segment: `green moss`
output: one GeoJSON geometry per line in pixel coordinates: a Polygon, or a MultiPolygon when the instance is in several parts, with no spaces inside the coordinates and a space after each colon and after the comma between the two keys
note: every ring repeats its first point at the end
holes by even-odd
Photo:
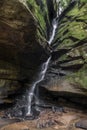
{"type": "MultiPolygon", "coordinates": [[[[41,9],[40,5],[35,2],[37,1],[33,0],[28,0],[28,4],[30,9],[36,18],[38,23],[38,27],[41,33],[41,36],[42,34],[45,38],[46,36],[46,32],[47,34],[46,30],[47,31],[45,16],[49,16],[46,14],[48,14],[46,4],[46,0],[44,0],[43,5],[43,9],[41,9]]],[[[47,19],[49,23],[49,18],[47,18],[47,19]]]]}
{"type": "Polygon", "coordinates": [[[65,54],[61,56],[58,60],[58,62],[63,61],[67,60],[65,59],[69,60],[69,59],[68,55],[65,55],[65,54]]]}
{"type": "Polygon", "coordinates": [[[76,20],[81,21],[85,21],[86,24],[87,22],[87,16],[83,14],[83,15],[78,16],[76,19],[76,20]]]}
{"type": "Polygon", "coordinates": [[[66,68],[70,70],[71,70],[72,74],[71,74],[68,76],[66,76],[66,80],[67,79],[72,83],[75,85],[80,86],[80,88],[86,88],[87,90],[87,0],[80,0],[80,3],[75,5],[71,10],[67,11],[67,12],[64,17],[60,20],[58,29],[56,33],[56,35],[54,39],[54,43],[59,46],[55,49],[62,53],[61,54],[59,58],[58,56],[58,65],[66,71],[66,68]],[[65,51],[65,54],[63,51],[63,55],[61,50],[65,50],[63,49],[67,50],[67,52],[65,51]],[[72,72],[72,70],[73,70],[75,71],[72,72]]]}
{"type": "Polygon", "coordinates": [[[68,75],[68,80],[71,80],[69,81],[80,87],[83,88],[87,89],[87,66],[86,66],[77,72],[69,76],[68,75]]]}
{"type": "Polygon", "coordinates": [[[71,49],[74,44],[76,44],[76,42],[74,42],[70,39],[68,37],[62,41],[62,43],[57,47],[60,49],[66,49],[64,48],[68,49],[71,49]]]}
{"type": "Polygon", "coordinates": [[[58,38],[59,43],[62,43],[60,44],[59,44],[58,48],[60,48],[58,49],[66,47],[68,48],[72,47],[72,46],[77,44],[81,42],[79,41],[86,39],[87,37],[87,12],[86,14],[87,10],[87,4],[82,5],[84,4],[82,4],[83,2],[81,3],[81,7],[77,6],[79,5],[77,4],[72,8],[71,9],[71,10],[66,13],[65,17],[61,19],[59,24],[58,31],[56,34],[54,41],[54,44],[57,40],[58,38]]]}
{"type": "Polygon", "coordinates": [[[79,15],[79,9],[77,4],[74,8],[67,13],[67,16],[74,16],[75,14],[75,16],[79,15]]]}
{"type": "Polygon", "coordinates": [[[86,35],[84,28],[83,30],[84,24],[83,22],[77,22],[73,21],[69,26],[69,29],[68,27],[70,34],[71,32],[71,36],[72,36],[80,40],[81,40],[87,37],[87,33],[86,35]]]}
{"type": "MultiPolygon", "coordinates": [[[[75,66],[79,65],[83,65],[84,63],[83,59],[75,59],[77,60],[73,59],[75,60],[71,60],[61,64],[61,67],[68,67],[66,68],[75,66]]],[[[67,59],[68,61],[68,58],[67,59]]]]}
{"type": "Polygon", "coordinates": [[[80,2],[82,2],[87,3],[87,0],[80,0],[80,2]]]}

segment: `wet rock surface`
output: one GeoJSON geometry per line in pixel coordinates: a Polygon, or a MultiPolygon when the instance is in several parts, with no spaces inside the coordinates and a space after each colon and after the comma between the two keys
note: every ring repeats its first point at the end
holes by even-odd
{"type": "MultiPolygon", "coordinates": [[[[83,96],[85,100],[86,98],[87,100],[87,62],[86,64],[87,58],[87,34],[86,36],[87,28],[87,13],[86,15],[87,9],[87,2],[84,0],[85,1],[80,1],[79,4],[75,1],[72,7],[72,4],[70,4],[68,8],[64,10],[60,17],[59,16],[58,26],[52,45],[52,46],[54,50],[52,54],[52,58],[50,64],[45,78],[48,83],[44,85],[43,86],[49,90],[53,91],[54,94],[56,91],[56,95],[61,95],[65,96],[67,95],[71,97],[78,96],[78,99],[76,100],[79,100],[79,97],[83,96]]],[[[80,102],[84,102],[84,101],[82,101],[80,102]]],[[[86,103],[86,100],[85,102],[86,103]]]]}
{"type": "Polygon", "coordinates": [[[87,129],[87,119],[84,119],[79,121],[75,124],[76,128],[78,128],[87,129]]]}
{"type": "MultiPolygon", "coordinates": [[[[47,130],[71,130],[69,129],[75,130],[79,130],[80,127],[81,129],[81,130],[85,128],[86,128],[87,118],[87,113],[86,109],[82,110],[81,108],[80,110],[80,106],[78,109],[73,107],[72,109],[72,104],[69,104],[68,102],[66,103],[70,106],[66,107],[64,104],[64,112],[62,111],[55,111],[55,112],[51,109],[47,109],[47,108],[42,111],[41,112],[38,118],[31,121],[29,120],[23,119],[25,120],[18,120],[17,118],[15,119],[11,117],[10,116],[10,121],[7,117],[7,119],[0,119],[2,123],[1,122],[0,129],[1,130],[16,130],[14,129],[21,130],[36,130],[40,129],[47,130]],[[12,121],[15,123],[11,124],[9,123],[12,123],[12,121]],[[4,126],[2,125],[3,123],[4,125],[4,126]]],[[[0,115],[2,117],[3,117],[4,113],[1,112],[0,115]],[[2,113],[2,116],[1,114],[2,113]]],[[[74,103],[73,106],[75,105],[74,103]]]]}

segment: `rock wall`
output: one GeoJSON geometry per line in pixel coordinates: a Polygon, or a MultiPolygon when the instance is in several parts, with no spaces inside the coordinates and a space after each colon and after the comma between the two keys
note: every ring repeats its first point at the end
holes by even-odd
{"type": "MultiPolygon", "coordinates": [[[[46,0],[42,1],[38,0],[28,0],[30,1],[22,0],[3,0],[1,1],[0,2],[0,98],[4,98],[9,94],[15,93],[19,93],[21,92],[16,90],[20,88],[21,87],[23,88],[25,83],[30,83],[36,72],[39,66],[42,62],[44,58],[46,58],[49,53],[49,47],[46,39],[48,34],[49,28],[51,25],[51,23],[49,19],[48,9],[47,5],[46,0]]],[[[2,103],[2,100],[0,100],[0,103],[2,103]]]]}
{"type": "MultiPolygon", "coordinates": [[[[70,4],[63,12],[59,18],[58,25],[58,26],[54,40],[52,44],[54,51],[52,55],[52,60],[49,67],[46,77],[47,81],[48,79],[49,81],[48,85],[45,86],[47,89],[55,92],[56,90],[56,96],[60,95],[69,97],[69,96],[73,97],[77,97],[77,94],[80,98],[82,95],[87,96],[87,12],[87,1],[85,0],[81,0],[78,2],[75,1],[71,3],[70,4]]],[[[81,100],[80,101],[81,103],[81,100]]]]}
{"type": "MultiPolygon", "coordinates": [[[[39,66],[49,54],[50,50],[47,40],[49,38],[49,34],[51,26],[52,19],[56,16],[56,12],[58,9],[59,4],[55,1],[49,0],[27,0],[29,1],[23,0],[2,0],[0,3],[0,103],[7,102],[6,97],[10,94],[16,93],[20,93],[20,88],[24,88],[26,83],[31,83],[31,82],[35,75],[39,66]]],[[[46,76],[45,81],[47,81],[45,85],[43,84],[46,88],[52,92],[55,92],[54,95],[59,96],[72,96],[72,97],[77,95],[81,97],[81,95],[86,96],[87,94],[87,74],[86,70],[87,66],[87,34],[86,36],[87,28],[87,5],[86,0],[82,0],[76,1],[71,2],[67,0],[64,4],[61,0],[61,5],[64,9],[63,13],[60,16],[58,20],[58,26],[55,37],[53,41],[52,46],[53,50],[52,57],[46,76]],[[70,4],[66,9],[65,3],[70,4]]]]}

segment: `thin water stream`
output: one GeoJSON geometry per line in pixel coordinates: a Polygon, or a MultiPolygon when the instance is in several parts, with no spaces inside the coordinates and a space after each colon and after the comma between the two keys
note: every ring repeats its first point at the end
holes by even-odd
{"type": "Polygon", "coordinates": [[[54,38],[57,26],[57,22],[56,18],[55,18],[52,23],[53,30],[50,38],[48,42],[49,44],[50,46],[54,38]]]}
{"type": "MultiPolygon", "coordinates": [[[[31,109],[32,105],[32,101],[34,97],[35,98],[38,96],[36,95],[35,95],[34,91],[37,85],[42,81],[43,81],[48,68],[50,60],[51,60],[51,55],[47,60],[47,61],[42,64],[41,69],[41,73],[40,71],[39,75],[37,79],[32,85],[29,91],[28,98],[28,109],[27,116],[31,114],[32,110],[31,109]]],[[[58,24],[58,20],[56,19],[60,16],[58,15],[61,14],[61,9],[59,10],[58,11],[56,18],[53,19],[52,26],[52,31],[49,41],[48,39],[48,43],[50,46],[54,38],[58,24]]]]}
{"type": "MultiPolygon", "coordinates": [[[[33,97],[37,98],[36,97],[34,93],[34,91],[36,87],[40,82],[44,80],[45,75],[48,68],[49,63],[51,59],[51,56],[50,56],[45,63],[42,64],[41,69],[41,73],[40,71],[39,75],[37,79],[32,85],[31,89],[29,90],[28,99],[28,110],[27,115],[30,115],[31,113],[31,109],[33,97]]],[[[57,26],[57,22],[56,19],[54,19],[52,24],[53,28],[53,30],[50,38],[48,42],[50,46],[50,44],[51,44],[54,38],[57,26]]]]}
{"type": "MultiPolygon", "coordinates": [[[[42,64],[41,69],[41,73],[40,71],[39,76],[37,80],[33,83],[28,95],[28,111],[27,115],[30,115],[31,113],[31,107],[32,103],[31,105],[34,95],[35,96],[34,91],[38,83],[39,84],[44,78],[48,67],[51,57],[52,56],[50,56],[45,63],[42,64]]],[[[35,98],[36,98],[37,97],[35,97],[35,98]]]]}

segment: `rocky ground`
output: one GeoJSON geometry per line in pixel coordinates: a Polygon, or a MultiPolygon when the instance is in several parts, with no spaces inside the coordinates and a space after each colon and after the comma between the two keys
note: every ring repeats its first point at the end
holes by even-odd
{"type": "Polygon", "coordinates": [[[61,109],[56,109],[58,108],[54,109],[55,108],[49,109],[45,108],[40,114],[38,118],[33,120],[28,120],[13,118],[10,117],[9,119],[7,118],[2,118],[4,117],[4,113],[2,110],[0,113],[1,118],[0,119],[0,130],[40,130],[38,129],[47,130],[80,130],[85,129],[87,130],[87,110],[80,106],[75,105],[77,104],[69,103],[67,101],[67,105],[68,106],[64,105],[63,110],[62,112],[61,109]]]}

